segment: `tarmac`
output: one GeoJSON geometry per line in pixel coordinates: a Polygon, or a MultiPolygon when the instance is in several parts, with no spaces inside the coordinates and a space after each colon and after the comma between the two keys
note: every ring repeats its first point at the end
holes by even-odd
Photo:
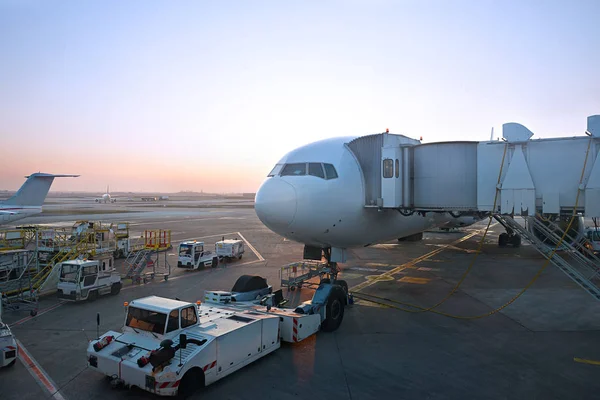
{"type": "MultiPolygon", "coordinates": [[[[339,278],[347,281],[351,291],[357,292],[354,304],[347,307],[341,327],[333,333],[320,332],[298,344],[282,344],[282,348],[197,393],[196,399],[445,399],[512,399],[516,398],[571,399],[599,398],[600,348],[600,304],[550,264],[530,288],[505,308],[496,311],[520,293],[546,263],[527,242],[519,248],[498,248],[497,238],[502,226],[492,225],[470,272],[454,293],[450,294],[474,259],[488,220],[453,232],[430,231],[418,242],[393,242],[351,250],[348,262],[342,265],[339,278]],[[405,305],[433,306],[448,298],[431,312],[405,305]]],[[[3,315],[24,350],[15,366],[0,370],[0,399],[155,399],[159,398],[140,390],[114,390],[100,374],[87,367],[86,350],[89,340],[96,338],[96,315],[100,313],[100,333],[121,328],[124,320],[124,302],[152,294],[194,302],[208,289],[230,290],[238,276],[249,273],[263,276],[278,290],[281,267],[302,258],[302,245],[279,237],[263,226],[247,203],[207,203],[178,205],[174,202],[153,205],[93,204],[78,207],[75,199],[71,205],[50,204],[48,213],[20,221],[24,224],[71,224],[76,220],[129,221],[136,235],[147,229],[170,229],[175,249],[165,253],[172,269],[167,282],[158,276],[146,284],[126,284],[118,295],[102,297],[91,303],[64,303],[51,296],[41,299],[39,315],[30,318],[27,312],[13,312],[3,315]],[[176,246],[181,240],[202,239],[210,249],[221,237],[245,239],[249,245],[242,259],[197,271],[176,269],[176,246]]],[[[311,296],[311,289],[283,291],[293,304],[311,296]]]]}

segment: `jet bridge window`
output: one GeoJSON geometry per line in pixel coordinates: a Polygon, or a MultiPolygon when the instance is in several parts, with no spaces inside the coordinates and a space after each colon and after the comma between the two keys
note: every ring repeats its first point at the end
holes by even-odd
{"type": "Polygon", "coordinates": [[[290,164],[286,164],[283,168],[281,172],[281,176],[299,176],[306,175],[306,163],[294,163],[290,164]]]}
{"type": "Polygon", "coordinates": [[[193,306],[182,309],[181,314],[181,328],[185,328],[189,326],[195,325],[197,322],[197,316],[195,308],[193,306]]]}
{"type": "Polygon", "coordinates": [[[332,164],[323,164],[325,171],[327,180],[339,178],[337,172],[335,168],[332,164]]]}
{"type": "Polygon", "coordinates": [[[309,163],[309,175],[318,177],[324,179],[325,177],[321,163],[309,163]]]}
{"type": "Polygon", "coordinates": [[[386,178],[392,178],[394,174],[394,164],[393,166],[394,161],[391,159],[385,159],[383,162],[383,177],[386,178]]]}
{"type": "Polygon", "coordinates": [[[395,178],[398,178],[399,176],[399,159],[396,159],[395,162],[395,178]]]}

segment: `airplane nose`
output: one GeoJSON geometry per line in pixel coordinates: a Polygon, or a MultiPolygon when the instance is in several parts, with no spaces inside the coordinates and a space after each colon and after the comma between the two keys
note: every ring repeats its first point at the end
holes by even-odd
{"type": "Polygon", "coordinates": [[[286,229],[294,220],[297,208],[296,195],[294,187],[290,184],[278,178],[270,178],[264,182],[257,192],[255,200],[255,211],[259,219],[268,227],[276,232],[286,229]]]}

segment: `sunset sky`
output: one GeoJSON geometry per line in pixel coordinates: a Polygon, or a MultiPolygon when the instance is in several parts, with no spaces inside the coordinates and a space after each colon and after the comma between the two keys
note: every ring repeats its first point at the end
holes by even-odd
{"type": "Polygon", "coordinates": [[[17,190],[26,175],[35,171],[80,174],[80,178],[55,181],[52,190],[103,191],[108,183],[113,191],[179,191],[254,192],[279,158],[297,146],[332,136],[361,135],[389,131],[423,139],[427,142],[446,140],[488,140],[493,126],[498,134],[504,122],[521,122],[539,137],[579,135],[585,131],[587,115],[600,114],[600,36],[598,29],[600,1],[395,0],[285,1],[58,1],[0,0],[0,189],[17,190]]]}

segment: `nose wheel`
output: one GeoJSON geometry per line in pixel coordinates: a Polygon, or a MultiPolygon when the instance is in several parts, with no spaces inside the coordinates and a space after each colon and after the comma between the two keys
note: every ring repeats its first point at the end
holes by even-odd
{"type": "Polygon", "coordinates": [[[520,247],[521,243],[521,237],[520,235],[516,233],[512,233],[512,236],[510,233],[506,232],[501,234],[500,234],[498,238],[498,243],[499,247],[505,247],[509,245],[511,245],[514,247],[520,247]]]}

